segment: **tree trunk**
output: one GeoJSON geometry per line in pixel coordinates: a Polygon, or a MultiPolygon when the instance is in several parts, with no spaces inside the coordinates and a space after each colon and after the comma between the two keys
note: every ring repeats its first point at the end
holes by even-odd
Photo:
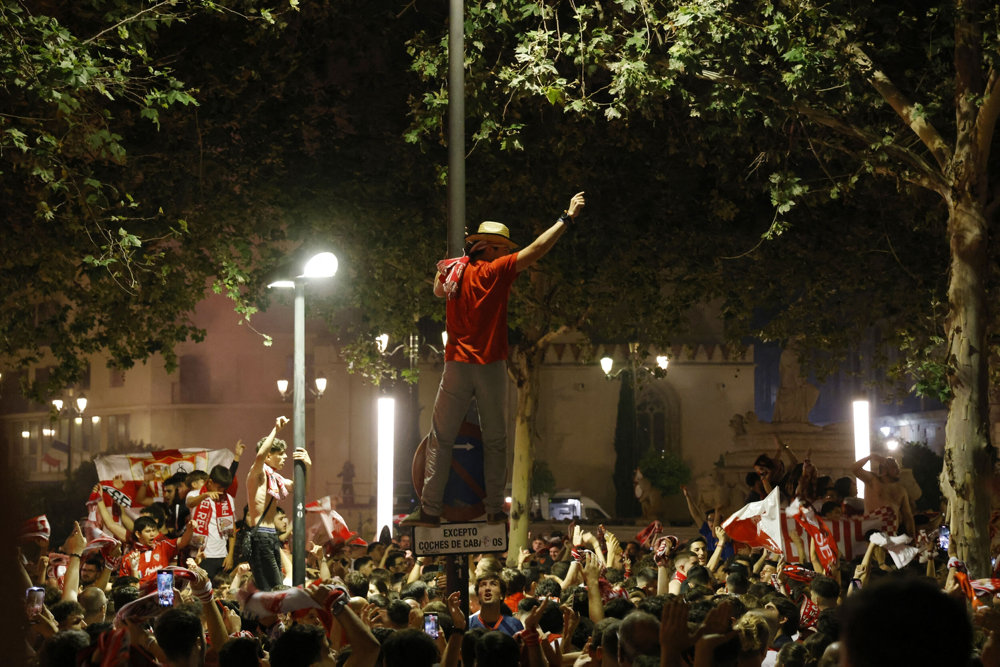
{"type": "Polygon", "coordinates": [[[948,230],[951,255],[951,268],[948,294],[949,314],[946,323],[950,371],[950,385],[953,391],[946,428],[946,443],[941,481],[946,496],[955,554],[966,563],[973,578],[989,577],[991,570],[988,523],[990,510],[989,483],[993,473],[995,452],[990,442],[988,400],[988,364],[986,344],[987,311],[985,286],[988,278],[987,225],[982,204],[972,198],[968,190],[956,190],[959,199],[949,202],[948,230]]]}
{"type": "Polygon", "coordinates": [[[535,419],[538,402],[539,370],[541,366],[542,353],[533,351],[526,353],[518,348],[512,348],[509,363],[509,368],[516,382],[518,390],[513,464],[512,469],[512,484],[507,565],[516,568],[520,549],[528,546],[528,531],[530,520],[530,493],[533,458],[532,435],[535,430],[535,419]]]}

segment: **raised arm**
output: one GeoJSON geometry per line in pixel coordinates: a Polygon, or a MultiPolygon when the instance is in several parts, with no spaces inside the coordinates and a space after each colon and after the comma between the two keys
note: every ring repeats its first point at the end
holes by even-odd
{"type": "Polygon", "coordinates": [[[790,469],[798,464],[798,459],[794,453],[787,444],[781,441],[777,434],[773,434],[774,439],[777,446],[777,450],[774,458],[776,462],[780,459],[783,453],[787,454],[790,462],[790,469]]]}
{"type": "Polygon", "coordinates": [[[584,192],[580,192],[573,196],[568,208],[563,216],[555,223],[540,235],[528,246],[522,250],[518,251],[516,262],[516,270],[520,272],[528,269],[548,253],[562,234],[567,230],[567,219],[575,219],[585,204],[584,192]]]}
{"type": "Polygon", "coordinates": [[[247,477],[247,498],[248,510],[247,519],[250,524],[256,523],[258,518],[258,511],[255,500],[259,487],[264,481],[264,465],[278,431],[289,422],[288,417],[280,416],[275,420],[275,425],[269,433],[261,442],[256,452],[255,458],[247,477]]]}
{"type": "Polygon", "coordinates": [[[128,535],[128,530],[116,521],[113,518],[103,500],[103,489],[99,483],[93,487],[92,491],[98,495],[96,506],[100,515],[105,528],[117,539],[121,542],[125,542],[128,535]]]}
{"type": "Polygon", "coordinates": [[[63,591],[61,599],[76,601],[78,597],[80,566],[81,567],[82,552],[87,543],[78,522],[73,523],[74,528],[64,544],[64,551],[70,556],[64,579],[63,591]]]}
{"type": "Polygon", "coordinates": [[[694,522],[696,527],[700,527],[705,520],[706,513],[703,508],[692,495],[686,486],[682,485],[680,488],[683,493],[690,515],[694,522]]]}
{"type": "Polygon", "coordinates": [[[600,590],[600,568],[599,563],[595,555],[586,553],[583,570],[583,576],[587,591],[589,616],[595,624],[604,618],[604,613],[603,602],[600,590]]]}
{"type": "Polygon", "coordinates": [[[729,538],[728,534],[724,530],[721,525],[716,525],[714,531],[717,541],[716,546],[706,566],[710,574],[714,577],[721,564],[721,555],[725,545],[729,538]]]}
{"type": "Polygon", "coordinates": [[[864,469],[864,465],[870,461],[875,462],[875,455],[870,455],[855,462],[854,466],[852,468],[852,474],[866,484],[871,483],[877,479],[873,473],[864,469]]]}

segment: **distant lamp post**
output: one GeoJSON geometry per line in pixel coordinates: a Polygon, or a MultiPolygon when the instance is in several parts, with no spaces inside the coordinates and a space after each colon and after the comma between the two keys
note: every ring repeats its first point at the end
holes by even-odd
{"type": "Polygon", "coordinates": [[[630,352],[627,364],[617,371],[613,371],[614,365],[614,361],[610,356],[606,356],[600,359],[600,366],[607,378],[612,379],[617,377],[626,370],[631,369],[638,371],[644,371],[658,378],[665,376],[669,366],[669,358],[665,355],[657,355],[655,358],[656,366],[652,367],[639,363],[638,356],[638,343],[630,343],[629,348],[630,352]]]}
{"type": "MultiPolygon", "coordinates": [[[[292,393],[293,399],[293,449],[305,449],[305,286],[309,280],[334,277],[338,268],[338,260],[332,252],[321,252],[312,256],[305,264],[301,274],[290,279],[282,279],[271,282],[268,288],[294,288],[294,332],[292,393]]],[[[294,473],[293,504],[293,585],[297,586],[305,584],[305,493],[306,479],[304,463],[296,460],[293,464],[294,473]]],[[[281,392],[281,383],[285,381],[285,393],[287,389],[287,381],[279,380],[278,385],[281,392]]],[[[320,393],[327,387],[324,379],[320,393]]],[[[321,387],[317,379],[317,390],[321,387]]]]}
{"type": "MultiPolygon", "coordinates": [[[[85,395],[81,394],[72,400],[69,405],[62,399],[52,399],[51,403],[56,413],[58,419],[63,417],[67,417],[67,440],[66,444],[67,464],[67,478],[71,478],[72,468],[72,438],[74,425],[83,425],[83,416],[88,404],[88,400],[85,395]]],[[[55,435],[55,430],[52,430],[52,434],[55,435]]],[[[81,428],[81,436],[83,435],[81,428]]]]}
{"type": "MultiPolygon", "coordinates": [[[[853,412],[855,455],[855,461],[871,456],[870,438],[869,405],[868,400],[858,400],[853,402],[853,412]]],[[[864,498],[864,482],[859,478],[857,482],[858,498],[864,498]]],[[[871,466],[869,461],[863,466],[870,471],[871,466]]]]}

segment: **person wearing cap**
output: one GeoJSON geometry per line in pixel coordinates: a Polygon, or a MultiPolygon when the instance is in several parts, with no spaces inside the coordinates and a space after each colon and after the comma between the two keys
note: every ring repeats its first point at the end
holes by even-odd
{"type": "Polygon", "coordinates": [[[440,261],[434,284],[434,295],[447,299],[445,365],[434,406],[431,432],[428,439],[421,506],[401,521],[402,525],[439,526],[444,489],[448,479],[454,442],[473,398],[477,400],[483,442],[486,518],[489,523],[502,523],[507,519],[502,509],[506,471],[507,315],[509,293],[515,278],[547,254],[585,204],[584,192],[573,196],[567,209],[556,222],[522,250],[512,241],[507,225],[491,221],[481,223],[476,233],[467,236],[464,257],[440,261]]]}

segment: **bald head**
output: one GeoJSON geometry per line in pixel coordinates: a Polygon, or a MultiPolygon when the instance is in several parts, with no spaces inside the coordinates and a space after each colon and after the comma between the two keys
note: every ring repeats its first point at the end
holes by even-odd
{"type": "Polygon", "coordinates": [[[89,624],[100,622],[104,621],[106,612],[107,598],[103,590],[97,587],[87,587],[78,596],[78,601],[84,610],[84,620],[89,624]]]}

